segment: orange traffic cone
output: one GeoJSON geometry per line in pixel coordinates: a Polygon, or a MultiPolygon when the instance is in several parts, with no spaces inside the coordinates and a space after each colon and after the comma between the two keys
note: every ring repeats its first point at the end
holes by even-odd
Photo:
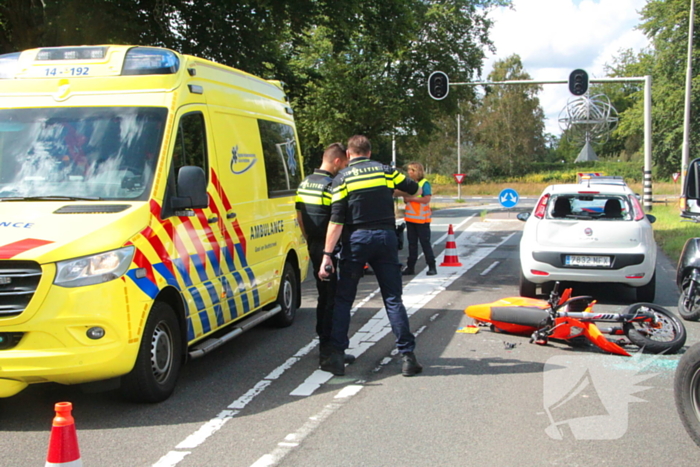
{"type": "Polygon", "coordinates": [[[454,236],[453,226],[450,223],[448,231],[448,235],[445,249],[444,254],[444,260],[440,266],[454,266],[458,267],[462,266],[458,258],[454,236]]]}
{"type": "Polygon", "coordinates": [[[45,467],[82,467],[77,439],[77,435],[74,420],[71,414],[72,406],[71,402],[60,402],[55,404],[55,408],[56,416],[54,417],[45,467]]]}

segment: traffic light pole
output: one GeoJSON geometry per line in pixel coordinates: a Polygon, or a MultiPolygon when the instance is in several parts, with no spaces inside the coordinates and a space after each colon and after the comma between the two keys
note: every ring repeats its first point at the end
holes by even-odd
{"type": "MultiPolygon", "coordinates": [[[[651,76],[647,75],[642,77],[619,77],[599,78],[589,79],[590,83],[633,82],[644,82],[644,190],[644,195],[643,200],[644,208],[647,212],[652,210],[652,148],[651,143],[652,139],[651,130],[651,76]]],[[[477,82],[451,82],[448,86],[471,85],[532,85],[555,84],[568,84],[569,80],[509,80],[507,81],[477,82]]]]}
{"type": "MultiPolygon", "coordinates": [[[[461,119],[461,115],[459,112],[457,115],[457,170],[456,174],[461,174],[461,119]]],[[[457,199],[461,201],[461,183],[458,183],[457,186],[458,190],[457,199]]]]}

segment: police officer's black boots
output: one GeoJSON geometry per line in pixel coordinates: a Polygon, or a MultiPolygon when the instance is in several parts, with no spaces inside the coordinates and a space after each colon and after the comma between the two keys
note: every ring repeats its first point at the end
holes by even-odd
{"type": "Polygon", "coordinates": [[[327,359],[321,361],[320,366],[321,370],[329,372],[336,376],[344,376],[345,372],[345,365],[344,358],[345,356],[343,352],[340,352],[334,349],[330,354],[327,359]]]}
{"type": "Polygon", "coordinates": [[[436,275],[437,275],[436,265],[434,263],[429,265],[428,266],[428,270],[426,274],[429,276],[436,275]]]}
{"type": "Polygon", "coordinates": [[[415,275],[415,271],[414,266],[408,266],[402,270],[402,275],[407,276],[411,275],[415,275]]]}
{"type": "MultiPolygon", "coordinates": [[[[320,366],[324,365],[324,362],[329,359],[334,349],[329,345],[323,345],[323,343],[320,347],[319,362],[320,366]]],[[[344,354],[343,359],[345,364],[352,364],[355,362],[356,358],[353,354],[344,354]]]]}
{"type": "Polygon", "coordinates": [[[417,358],[413,352],[407,352],[402,354],[403,363],[402,366],[402,372],[403,376],[413,376],[422,372],[422,366],[417,362],[417,358]]]}

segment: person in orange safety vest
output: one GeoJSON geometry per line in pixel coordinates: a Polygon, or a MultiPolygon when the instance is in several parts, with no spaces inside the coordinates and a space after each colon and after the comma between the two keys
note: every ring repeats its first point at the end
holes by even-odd
{"type": "Polygon", "coordinates": [[[416,162],[412,162],[407,165],[407,170],[409,177],[416,181],[422,189],[422,194],[418,196],[404,196],[405,206],[405,218],[408,243],[408,254],[407,265],[402,274],[407,275],[414,275],[418,252],[418,242],[420,241],[421,247],[424,253],[428,267],[427,275],[436,275],[436,260],[431,244],[431,231],[430,227],[431,217],[430,201],[432,193],[430,184],[424,177],[424,170],[422,164],[416,162]]]}

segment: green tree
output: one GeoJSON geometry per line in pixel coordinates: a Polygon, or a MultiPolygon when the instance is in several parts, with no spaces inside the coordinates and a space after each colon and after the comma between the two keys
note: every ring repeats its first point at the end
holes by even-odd
{"type": "MultiPolygon", "coordinates": [[[[614,76],[652,76],[652,153],[656,171],[663,177],[680,170],[683,132],[684,97],[688,36],[689,0],[649,0],[641,12],[642,21],[639,27],[650,39],[651,47],[632,58],[626,51],[613,70],[614,76]]],[[[633,103],[621,113],[620,126],[615,135],[624,140],[625,147],[634,150],[643,140],[643,89],[629,89],[633,103]]],[[[693,87],[691,109],[697,109],[700,103],[700,32],[697,26],[694,31],[692,64],[693,70],[693,87]]],[[[690,151],[691,157],[695,157],[700,143],[700,114],[691,111],[690,151]]],[[[700,13],[696,8],[695,25],[700,13]]]]}
{"type": "Polygon", "coordinates": [[[426,88],[427,77],[434,70],[444,70],[453,81],[468,80],[481,71],[485,48],[492,47],[488,37],[491,24],[487,14],[494,6],[510,4],[510,0],[210,0],[204,1],[180,0],[0,0],[0,52],[11,52],[35,47],[118,43],[162,46],[229,65],[266,78],[284,80],[296,111],[302,143],[310,165],[316,165],[322,146],[332,141],[343,140],[353,133],[363,132],[372,138],[377,154],[387,158],[392,133],[417,134],[427,140],[435,127],[433,121],[442,115],[454,115],[459,99],[469,99],[472,91],[464,88],[452,90],[448,99],[438,102],[429,99],[426,88]]]}
{"type": "MultiPolygon", "coordinates": [[[[459,99],[468,99],[473,90],[452,88],[447,99],[436,103],[428,96],[426,85],[429,74],[437,69],[446,72],[452,81],[464,81],[479,73],[484,57],[484,48],[492,46],[487,35],[492,24],[487,15],[489,7],[509,3],[501,0],[405,0],[401,1],[360,0],[361,11],[341,42],[334,39],[338,32],[326,26],[313,27],[293,63],[295,74],[307,82],[294,100],[307,150],[318,152],[319,147],[332,141],[343,140],[353,133],[364,133],[372,139],[375,146],[388,148],[392,133],[415,134],[421,142],[427,142],[436,128],[435,122],[442,116],[455,114],[459,99]]],[[[387,151],[376,154],[384,161],[389,160],[387,151]]]]}
{"type": "MultiPolygon", "coordinates": [[[[487,162],[490,167],[481,169],[495,175],[511,176],[522,173],[530,163],[542,160],[546,153],[544,130],[544,114],[537,96],[542,87],[538,85],[489,85],[474,118],[475,130],[474,129],[475,142],[489,148],[487,162]]],[[[488,77],[489,81],[531,80],[530,75],[525,71],[519,55],[513,55],[495,63],[493,70],[488,77]]]]}

